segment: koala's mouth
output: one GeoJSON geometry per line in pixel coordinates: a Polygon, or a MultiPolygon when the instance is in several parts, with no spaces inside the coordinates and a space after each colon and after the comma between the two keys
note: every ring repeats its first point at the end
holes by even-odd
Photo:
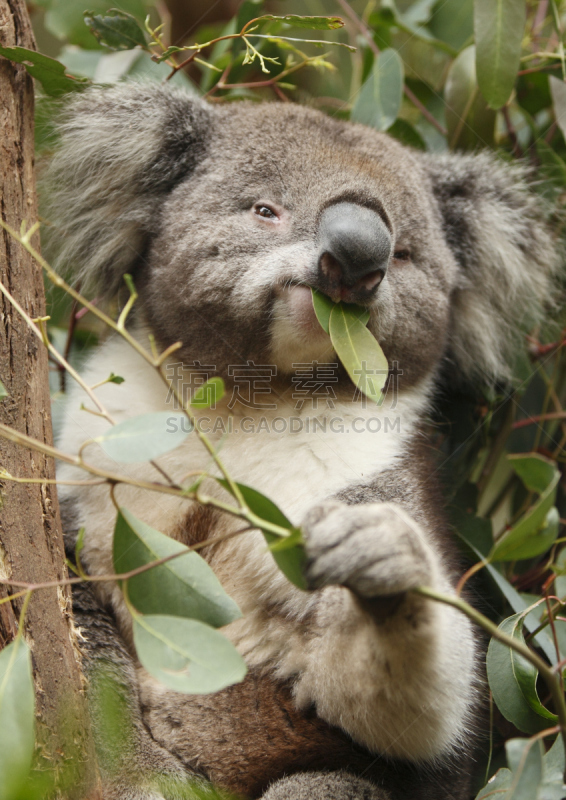
{"type": "Polygon", "coordinates": [[[312,298],[311,285],[294,280],[286,282],[278,287],[275,294],[275,305],[274,312],[275,318],[285,317],[301,332],[323,338],[328,336],[321,327],[315,315],[312,298]]]}

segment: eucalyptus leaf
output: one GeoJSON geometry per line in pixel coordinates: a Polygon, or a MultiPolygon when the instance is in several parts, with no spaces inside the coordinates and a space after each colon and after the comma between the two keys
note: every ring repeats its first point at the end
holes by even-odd
{"type": "Polygon", "coordinates": [[[136,416],[110,428],[107,433],[97,437],[94,441],[98,442],[106,454],[117,462],[128,463],[133,463],[151,460],[176,448],[185,440],[190,431],[191,425],[186,415],[164,411],[136,416]]]}
{"type": "Polygon", "coordinates": [[[0,800],[12,800],[17,797],[28,776],[33,759],[35,738],[35,700],[30,649],[21,635],[0,651],[0,800]]]}
{"type": "MultiPolygon", "coordinates": [[[[488,679],[494,700],[502,714],[520,730],[529,733],[535,733],[557,722],[557,717],[546,709],[540,701],[536,687],[538,672],[534,666],[518,653],[493,638],[489,644],[486,662],[488,679]]],[[[508,618],[499,626],[500,630],[518,641],[524,643],[523,629],[524,623],[524,612],[508,618]]]]}
{"type": "MultiPolygon", "coordinates": [[[[336,304],[325,294],[311,287],[313,305],[318,322],[326,333],[329,333],[330,314],[336,304]]],[[[353,304],[339,303],[345,309],[347,314],[355,315],[363,325],[367,325],[370,316],[369,309],[353,304]]]]}
{"type": "Polygon", "coordinates": [[[562,735],[558,734],[555,741],[550,749],[543,757],[543,783],[540,791],[538,800],[563,800],[566,796],[566,785],[564,781],[565,761],[564,741],[562,735]]]}
{"type": "Polygon", "coordinates": [[[213,571],[200,555],[141,521],[125,508],[121,508],[116,521],[113,544],[113,561],[116,574],[125,573],[177,553],[186,553],[127,580],[128,598],[137,610],[145,614],[163,614],[196,619],[215,627],[221,627],[242,616],[237,605],[225,592],[213,571]]]}
{"type": "Polygon", "coordinates": [[[50,57],[32,50],[20,47],[0,47],[0,55],[16,63],[22,63],[29,74],[39,82],[47,95],[54,97],[59,97],[67,93],[75,91],[81,91],[91,82],[85,78],[75,78],[67,74],[65,66],[60,62],[50,57]]]}
{"type": "Polygon", "coordinates": [[[136,47],[149,50],[144,33],[134,16],[120,9],[110,8],[107,14],[94,14],[89,11],[84,11],[84,21],[93,35],[101,45],[113,50],[130,50],[136,47]]]}
{"type": "Polygon", "coordinates": [[[552,567],[556,575],[554,583],[554,592],[558,597],[562,599],[566,598],[566,548],[562,548],[557,554],[555,562],[552,567]]]}
{"type": "Polygon", "coordinates": [[[224,395],[225,391],[224,383],[221,377],[214,376],[196,390],[191,400],[190,404],[192,408],[198,408],[202,409],[211,407],[214,408],[217,402],[221,400],[224,395]]]}
{"type": "Polygon", "coordinates": [[[474,27],[476,47],[476,66],[478,83],[483,96],[491,108],[498,109],[506,104],[512,91],[519,66],[521,53],[521,47],[526,18],[526,0],[474,0],[474,27]]]}
{"type": "Polygon", "coordinates": [[[154,677],[162,683],[175,691],[187,694],[205,694],[219,691],[244,679],[247,670],[244,660],[229,640],[219,632],[199,621],[164,615],[137,615],[133,616],[133,629],[134,643],[138,657],[143,667],[154,677]]]}
{"type": "MultiPolygon", "coordinates": [[[[258,525],[269,545],[273,557],[278,566],[291,583],[301,589],[307,588],[304,576],[304,570],[306,563],[306,555],[299,530],[295,528],[286,516],[273,501],[251,487],[238,483],[237,485],[249,509],[258,517],[268,522],[289,530],[289,537],[280,536],[258,525]]],[[[230,492],[229,483],[224,479],[217,479],[224,489],[230,492]]]]}
{"type": "MultiPolygon", "coordinates": [[[[116,5],[116,0],[50,0],[45,17],[45,25],[49,32],[70,44],[89,50],[99,49],[101,45],[85,25],[83,15],[87,8],[92,16],[97,15],[105,16],[111,7],[116,5]]],[[[137,19],[144,19],[147,12],[145,0],[119,0],[120,12],[125,12],[137,19]]]]}
{"type": "Polygon", "coordinates": [[[8,393],[2,381],[0,379],[0,400],[8,396],[8,393]]]}
{"type": "Polygon", "coordinates": [[[543,761],[544,761],[545,777],[546,780],[552,780],[558,778],[562,781],[565,767],[565,759],[564,740],[559,733],[555,741],[552,746],[544,756],[543,761]]]}
{"type": "Polygon", "coordinates": [[[256,19],[257,23],[265,21],[280,21],[294,27],[315,30],[331,30],[340,28],[344,26],[344,22],[340,17],[322,16],[302,16],[289,14],[284,16],[270,15],[263,15],[256,19]]]}
{"type": "Polygon", "coordinates": [[[473,35],[473,0],[442,0],[436,3],[428,28],[434,37],[447,43],[458,51],[470,41],[473,35]]]}
{"type": "Polygon", "coordinates": [[[542,740],[533,740],[516,738],[507,741],[505,746],[508,763],[512,773],[512,779],[505,800],[539,800],[539,792],[543,779],[543,759],[544,749],[542,740]]]}
{"type": "Polygon", "coordinates": [[[337,304],[331,311],[329,323],[329,331],[332,344],[340,360],[356,387],[369,398],[378,404],[382,403],[383,389],[387,381],[389,367],[384,354],[378,342],[366,327],[360,318],[343,304],[337,304]]]}
{"type": "Polygon", "coordinates": [[[492,144],[494,140],[496,113],[489,108],[479,89],[476,75],[475,48],[471,46],[462,51],[452,63],[447,74],[444,93],[446,125],[448,133],[448,140],[451,148],[470,150],[492,144]]]}
{"type": "Polygon", "coordinates": [[[554,507],[560,474],[554,463],[537,454],[508,456],[510,463],[529,491],[539,493],[539,498],[525,513],[518,522],[495,543],[489,556],[490,560],[511,560],[531,558],[547,551],[558,536],[559,514],[554,507]]]}
{"type": "Polygon", "coordinates": [[[384,132],[392,126],[399,114],[403,95],[404,75],[403,63],[396,50],[387,48],[375,59],[371,73],[363,85],[353,106],[351,117],[352,121],[363,123],[384,132]]]}
{"type": "Polygon", "coordinates": [[[512,774],[510,770],[506,768],[500,768],[497,772],[480,791],[474,800],[487,800],[487,798],[500,798],[501,800],[505,797],[504,790],[507,790],[511,784],[512,778],[512,774]]]}
{"type": "Polygon", "coordinates": [[[313,301],[313,305],[318,322],[326,333],[329,333],[329,326],[330,314],[335,304],[327,295],[311,287],[313,301]]]}

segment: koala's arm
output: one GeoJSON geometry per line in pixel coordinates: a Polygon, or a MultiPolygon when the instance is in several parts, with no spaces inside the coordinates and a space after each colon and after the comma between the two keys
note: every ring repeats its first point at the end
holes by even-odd
{"type": "Polygon", "coordinates": [[[448,594],[454,592],[451,572],[432,526],[433,521],[415,494],[407,503],[378,502],[392,492],[381,492],[377,486],[368,486],[317,506],[308,513],[303,524],[308,559],[307,578],[312,589],[321,589],[312,633],[306,643],[305,665],[295,685],[297,703],[303,706],[315,703],[319,717],[346,730],[353,738],[376,752],[414,760],[431,759],[451,753],[469,737],[477,696],[476,649],[472,627],[468,619],[457,610],[408,591],[422,584],[448,594]]]}

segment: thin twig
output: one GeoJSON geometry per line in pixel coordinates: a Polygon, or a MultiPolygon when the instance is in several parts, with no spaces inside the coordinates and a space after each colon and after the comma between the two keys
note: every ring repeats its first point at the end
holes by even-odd
{"type": "Polygon", "coordinates": [[[543,414],[532,416],[526,419],[516,421],[512,423],[512,429],[518,429],[526,427],[530,425],[549,420],[562,420],[566,419],[566,411],[562,411],[560,412],[550,412],[543,414]]]}

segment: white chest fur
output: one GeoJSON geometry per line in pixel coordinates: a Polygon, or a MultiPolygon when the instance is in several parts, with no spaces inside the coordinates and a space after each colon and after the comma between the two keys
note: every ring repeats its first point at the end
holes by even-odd
{"type": "MultiPolygon", "coordinates": [[[[363,482],[373,475],[394,466],[428,401],[428,387],[418,387],[388,400],[379,408],[372,403],[343,403],[333,400],[333,409],[320,399],[316,410],[310,402],[297,403],[290,392],[281,397],[262,396],[263,405],[273,403],[275,408],[250,409],[237,403],[229,410],[228,394],[221,407],[200,412],[201,424],[220,451],[222,460],[233,477],[265,494],[278,504],[295,525],[311,506],[349,486],[363,482]]],[[[85,383],[93,385],[105,379],[111,370],[125,379],[123,385],[106,384],[95,391],[114,420],[120,422],[138,415],[170,410],[174,421],[178,412],[167,400],[167,388],[153,369],[122,339],[115,337],[102,346],[89,361],[83,375],[85,383]]],[[[85,565],[96,573],[111,571],[110,555],[115,513],[107,486],[62,487],[62,496],[71,496],[81,524],[86,526],[85,565]]],[[[170,532],[187,510],[187,500],[122,485],[116,491],[118,501],[148,524],[164,532],[170,532]]],[[[64,409],[59,440],[60,449],[75,455],[84,441],[101,435],[109,429],[109,422],[80,409],[82,404],[93,405],[80,387],[73,385],[64,409]]],[[[210,457],[194,432],[188,435],[183,444],[157,460],[170,476],[179,481],[191,470],[216,471],[210,457]]],[[[133,479],[163,480],[149,464],[124,464],[110,460],[96,443],[84,449],[84,460],[133,479]]],[[[58,474],[61,480],[85,478],[84,472],[64,464],[58,474]]]]}

